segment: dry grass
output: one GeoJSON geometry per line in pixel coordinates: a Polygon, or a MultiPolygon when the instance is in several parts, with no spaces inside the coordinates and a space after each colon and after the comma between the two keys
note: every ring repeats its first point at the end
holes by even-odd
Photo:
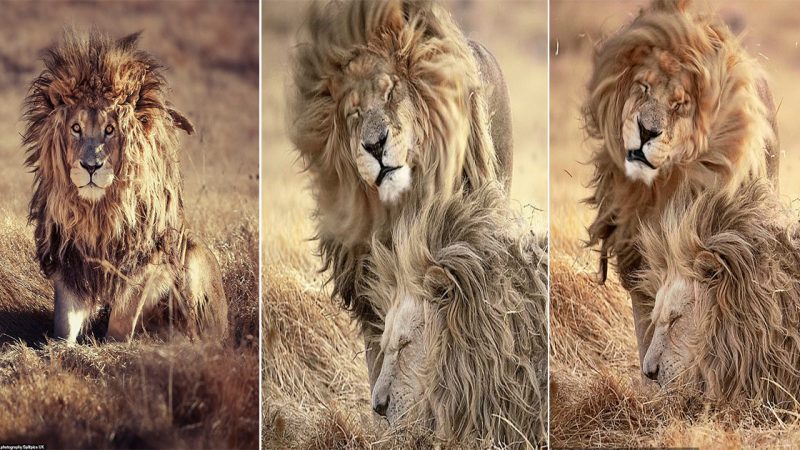
{"type": "MultiPolygon", "coordinates": [[[[428,436],[421,430],[390,434],[373,418],[362,341],[348,317],[331,299],[328,290],[323,287],[324,276],[316,272],[320,264],[313,242],[307,241],[315,234],[311,217],[313,205],[307,182],[286,134],[285,111],[289,55],[304,17],[305,3],[267,0],[263,12],[265,68],[264,77],[264,195],[263,200],[265,317],[264,426],[263,438],[266,448],[417,448],[430,444],[428,436]]],[[[531,1],[506,1],[502,9],[492,2],[446,2],[447,6],[468,35],[484,43],[496,56],[506,76],[511,93],[515,146],[513,198],[540,232],[546,228],[547,177],[546,128],[546,4],[543,0],[531,1]]]]}
{"type": "MultiPolygon", "coordinates": [[[[258,4],[254,2],[202,2],[36,3],[8,1],[3,3],[0,18],[0,121],[0,280],[0,443],[40,443],[52,448],[255,448],[258,444],[258,213],[258,151],[258,4]],[[181,338],[165,344],[142,336],[130,344],[105,344],[92,340],[71,348],[48,339],[52,328],[52,285],[42,276],[34,259],[33,230],[26,218],[33,177],[23,168],[21,105],[30,82],[41,69],[37,53],[56,39],[65,25],[96,26],[118,35],[143,30],[142,45],[170,67],[166,75],[172,89],[170,100],[194,122],[198,134],[183,138],[182,160],[188,225],[208,242],[221,264],[230,306],[231,340],[221,344],[190,343],[181,338]]],[[[102,333],[104,325],[101,318],[95,321],[95,331],[102,333]]]]}
{"type": "MultiPolygon", "coordinates": [[[[593,43],[633,18],[644,1],[595,1],[590,8],[576,0],[552,0],[551,5],[551,234],[552,240],[551,287],[551,444],[556,447],[596,446],[769,447],[773,446],[796,447],[800,442],[800,422],[776,419],[774,411],[763,407],[741,410],[707,408],[698,398],[687,392],[660,392],[641,383],[629,298],[611,274],[605,287],[597,287],[592,280],[597,267],[597,253],[581,247],[593,213],[579,201],[590,193],[585,187],[590,179],[591,167],[586,165],[593,143],[586,141],[581,126],[579,111],[591,68],[590,54],[593,43]]],[[[796,40],[784,32],[800,25],[800,13],[788,2],[772,2],[768,7],[756,8],[748,1],[699,3],[706,10],[719,9],[729,23],[747,30],[745,44],[751,55],[757,57],[769,74],[776,101],[781,105],[778,116],[782,147],[781,191],[785,204],[794,206],[800,193],[800,179],[794,175],[800,168],[794,143],[800,130],[791,122],[796,105],[800,104],[800,92],[795,87],[800,50],[796,40]]]]}

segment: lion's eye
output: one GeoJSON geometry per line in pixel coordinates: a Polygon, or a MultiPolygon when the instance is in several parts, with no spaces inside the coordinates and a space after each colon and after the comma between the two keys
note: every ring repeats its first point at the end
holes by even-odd
{"type": "Polygon", "coordinates": [[[106,136],[108,136],[112,135],[114,131],[114,127],[111,125],[107,125],[104,131],[106,136]]]}
{"type": "Polygon", "coordinates": [[[641,89],[644,94],[649,94],[650,87],[647,83],[643,82],[638,82],[639,85],[641,89]]]}
{"type": "Polygon", "coordinates": [[[360,116],[360,109],[356,109],[350,113],[348,117],[351,119],[358,119],[360,116]]]}
{"type": "Polygon", "coordinates": [[[398,344],[398,352],[405,348],[410,342],[410,339],[406,337],[402,337],[404,338],[399,339],[398,344]]]}
{"type": "Polygon", "coordinates": [[[79,134],[81,133],[81,126],[77,123],[76,123],[72,125],[71,130],[76,133],[79,134]]]}
{"type": "Polygon", "coordinates": [[[670,328],[674,326],[674,325],[681,316],[679,315],[677,315],[670,318],[669,326],[670,328]]]}
{"type": "Polygon", "coordinates": [[[393,93],[396,85],[392,85],[387,94],[387,96],[386,101],[388,102],[392,101],[393,97],[393,93]]]}

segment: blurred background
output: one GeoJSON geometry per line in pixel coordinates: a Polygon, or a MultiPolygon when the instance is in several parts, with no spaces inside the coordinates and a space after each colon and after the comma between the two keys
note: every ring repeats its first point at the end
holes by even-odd
{"type": "MultiPolygon", "coordinates": [[[[325,448],[352,441],[359,447],[375,441],[362,342],[346,314],[339,310],[322,285],[325,276],[317,273],[321,263],[316,254],[312,219],[313,203],[308,182],[287,135],[286,111],[290,56],[304,22],[308,1],[265,0],[263,14],[264,72],[263,111],[263,201],[265,318],[265,437],[267,445],[316,445],[325,448]]],[[[484,44],[496,57],[507,81],[510,93],[514,140],[514,168],[511,197],[515,205],[531,222],[539,233],[547,230],[547,2],[543,0],[462,0],[442,2],[467,36],[484,44]]]]}
{"type": "Polygon", "coordinates": [[[258,282],[259,42],[258,1],[127,1],[121,2],[65,1],[39,2],[0,0],[0,443],[47,444],[49,448],[68,447],[254,448],[258,445],[258,282]],[[181,137],[180,157],[185,184],[184,197],[188,227],[208,243],[221,265],[230,309],[231,339],[222,345],[177,341],[163,344],[137,338],[131,345],[90,343],[70,348],[47,340],[52,330],[52,284],[42,277],[34,254],[33,229],[26,221],[33,177],[23,165],[24,153],[20,143],[25,124],[22,120],[22,104],[31,82],[43,68],[39,52],[59,39],[65,27],[98,28],[118,38],[142,30],[139,47],[149,52],[167,67],[168,99],[193,122],[197,134],[181,137]]]}
{"type": "MultiPolygon", "coordinates": [[[[796,445],[800,439],[797,426],[783,427],[743,428],[741,423],[729,424],[716,417],[690,415],[687,404],[670,411],[667,399],[657,397],[641,385],[629,297],[616,282],[617,274],[610,274],[606,286],[599,287],[592,281],[599,261],[597,251],[583,248],[594,212],[580,201],[592,193],[587,188],[593,169],[588,162],[596,142],[586,139],[580,112],[591,70],[591,59],[595,44],[633,20],[641,8],[651,2],[638,0],[550,0],[550,87],[551,297],[551,382],[556,393],[551,400],[551,444],[555,446],[735,446],[796,445]]],[[[800,102],[800,90],[797,85],[800,68],[800,10],[794,1],[701,1],[692,2],[692,11],[719,14],[734,32],[741,35],[744,48],[766,70],[778,111],[777,116],[781,147],[780,194],[785,205],[797,212],[800,205],[800,163],[795,142],[800,136],[800,128],[793,124],[793,115],[800,102]]]]}

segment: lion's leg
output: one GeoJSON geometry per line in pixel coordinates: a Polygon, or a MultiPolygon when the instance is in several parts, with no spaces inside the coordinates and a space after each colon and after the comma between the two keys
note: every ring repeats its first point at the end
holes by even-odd
{"type": "Polygon", "coordinates": [[[187,325],[192,333],[202,337],[214,339],[222,339],[226,337],[228,329],[228,307],[223,285],[222,276],[216,258],[204,243],[194,239],[188,239],[185,263],[185,277],[187,293],[184,300],[189,304],[184,306],[189,313],[187,319],[194,322],[187,325]]]}
{"type": "Polygon", "coordinates": [[[86,320],[91,313],[91,301],[78,295],[71,290],[61,281],[56,279],[54,282],[55,296],[54,317],[54,333],[56,338],[65,340],[69,343],[75,343],[81,331],[86,320]]]}
{"type": "Polygon", "coordinates": [[[636,337],[639,356],[640,367],[652,339],[652,331],[650,326],[652,306],[653,302],[645,296],[640,293],[635,292],[631,292],[631,298],[634,322],[635,333],[636,337]]]}
{"type": "Polygon", "coordinates": [[[126,300],[118,301],[112,305],[106,336],[107,341],[126,342],[131,340],[137,323],[145,307],[146,299],[140,292],[138,295],[131,295],[135,300],[126,300]]]}
{"type": "Polygon", "coordinates": [[[112,305],[106,337],[107,341],[127,342],[131,340],[134,332],[144,317],[158,305],[159,301],[167,295],[172,285],[172,276],[161,267],[153,266],[144,274],[142,283],[132,283],[112,305]]]}

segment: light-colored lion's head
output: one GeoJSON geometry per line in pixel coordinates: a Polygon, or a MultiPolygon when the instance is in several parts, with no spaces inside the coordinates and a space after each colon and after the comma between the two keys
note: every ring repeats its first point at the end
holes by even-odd
{"type": "MultiPolygon", "coordinates": [[[[44,70],[34,82],[26,101],[25,117],[28,125],[23,140],[27,148],[26,164],[35,170],[34,191],[29,214],[38,224],[39,251],[41,255],[59,253],[71,242],[98,248],[122,236],[123,230],[180,228],[182,221],[182,196],[177,150],[177,130],[194,131],[187,118],[166,105],[161,65],[148,54],[136,48],[138,34],[115,40],[97,31],[86,33],[68,31],[62,41],[44,52],[44,70]]],[[[151,233],[141,233],[141,239],[150,239],[151,233]]]]}
{"type": "Polygon", "coordinates": [[[379,347],[383,356],[382,365],[372,393],[372,408],[379,414],[386,417],[389,423],[395,424],[405,420],[412,421],[417,418],[410,417],[424,397],[423,384],[426,348],[423,333],[425,326],[425,309],[423,301],[409,294],[402,295],[398,293],[401,297],[393,300],[392,305],[386,314],[379,347]]]}
{"type": "Polygon", "coordinates": [[[687,171],[695,161],[711,172],[737,172],[737,165],[744,167],[745,174],[754,171],[763,174],[766,158],[765,141],[774,139],[765,106],[759,96],[759,84],[763,75],[746,55],[726,26],[712,18],[692,15],[687,10],[687,1],[656,0],[650,8],[643,11],[631,24],[599,46],[594,61],[594,71],[589,86],[589,96],[583,108],[588,132],[592,137],[604,140],[604,153],[627,178],[651,186],[656,179],[666,180],[674,170],[687,171]]]}
{"type": "Polygon", "coordinates": [[[642,363],[642,371],[646,377],[657,382],[662,386],[674,381],[692,365],[693,353],[687,338],[695,331],[696,327],[693,321],[694,295],[694,287],[690,280],[676,274],[666,278],[656,294],[654,307],[651,314],[652,339],[642,363]]]}
{"type": "Polygon", "coordinates": [[[427,0],[349,0],[312,8],[308,19],[310,36],[296,50],[293,74],[294,94],[290,100],[291,138],[313,178],[317,198],[320,235],[348,244],[366,243],[375,227],[389,227],[388,215],[411,200],[434,194],[445,197],[462,188],[463,183],[479,184],[496,177],[496,157],[489,132],[486,106],[476,62],[466,40],[448,14],[437,5],[427,0]]]}
{"type": "Polygon", "coordinates": [[[454,196],[449,201],[428,203],[418,214],[409,214],[400,219],[394,231],[391,249],[375,240],[359,291],[383,319],[381,345],[383,361],[373,392],[373,407],[395,425],[411,422],[433,427],[441,438],[477,439],[498,443],[524,442],[543,443],[546,426],[546,317],[545,313],[547,264],[545,244],[536,238],[509,213],[502,185],[495,182],[468,194],[454,196]]]}
{"type": "Polygon", "coordinates": [[[661,231],[648,226],[643,232],[641,246],[646,263],[639,289],[656,299],[652,316],[654,336],[643,363],[644,374],[664,385],[677,381],[695,383],[711,397],[722,401],[755,400],[766,402],[790,402],[800,385],[797,368],[800,363],[800,333],[796,327],[800,316],[800,269],[796,263],[800,254],[800,235],[787,219],[774,191],[767,180],[757,180],[743,186],[736,192],[721,191],[703,194],[694,202],[687,196],[679,196],[664,214],[661,231]]]}

